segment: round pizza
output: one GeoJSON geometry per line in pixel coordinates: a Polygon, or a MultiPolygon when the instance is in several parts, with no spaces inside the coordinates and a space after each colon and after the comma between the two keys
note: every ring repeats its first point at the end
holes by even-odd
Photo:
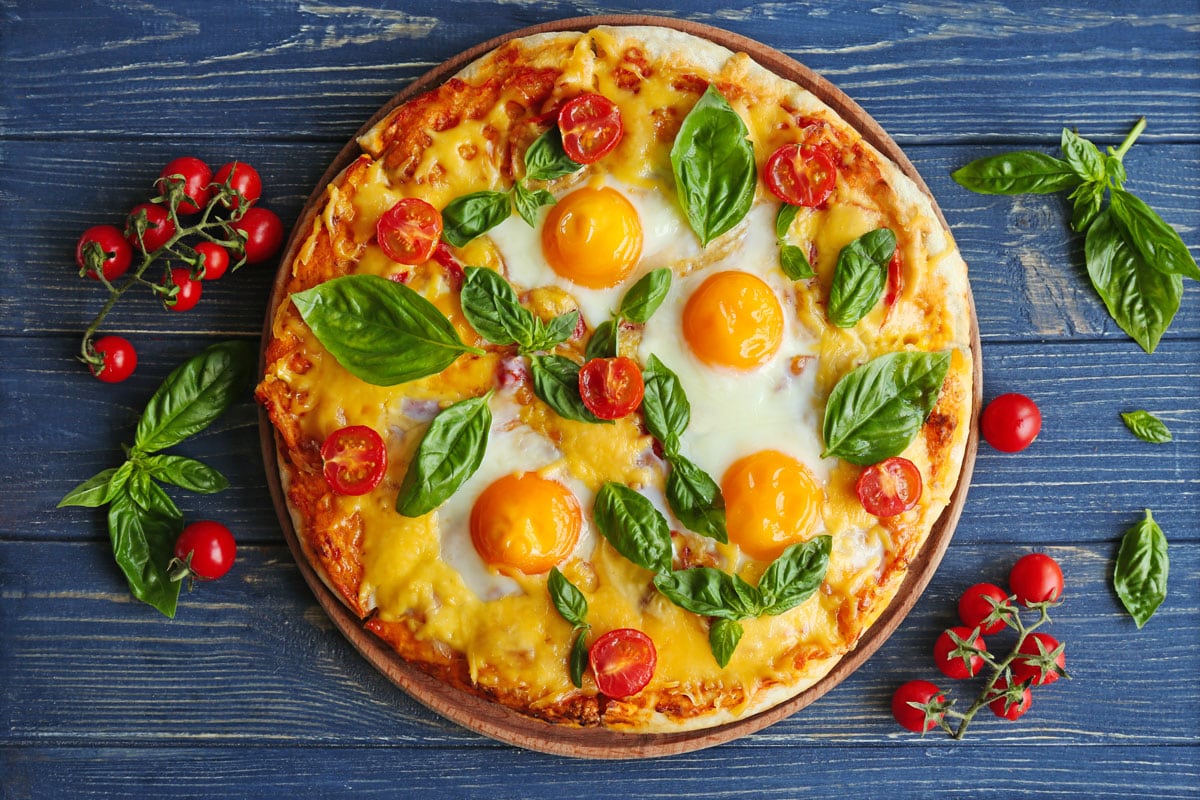
{"type": "Polygon", "coordinates": [[[269,314],[259,399],[271,420],[288,511],[304,556],[339,599],[406,662],[466,692],[545,722],[635,732],[685,732],[743,719],[791,699],[830,673],[888,608],[961,478],[973,407],[972,311],[965,265],[926,192],[816,96],[738,53],[681,30],[645,25],[535,34],[503,43],[446,82],[390,110],[357,139],[362,153],[330,181],[294,235],[269,314]]]}

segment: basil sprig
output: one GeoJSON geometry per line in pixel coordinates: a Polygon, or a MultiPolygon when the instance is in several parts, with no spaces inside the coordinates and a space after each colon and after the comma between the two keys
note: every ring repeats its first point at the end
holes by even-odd
{"type": "Polygon", "coordinates": [[[460,401],[442,410],[432,421],[424,434],[402,482],[396,501],[396,512],[408,517],[419,517],[437,508],[477,471],[485,455],[492,419],[489,403],[490,393],[460,401]]]}
{"type": "Polygon", "coordinates": [[[878,303],[887,282],[887,266],[896,249],[896,238],[894,232],[885,227],[868,232],[843,247],[839,255],[832,280],[827,311],[830,321],[839,327],[846,328],[854,327],[878,303]]]}
{"type": "Polygon", "coordinates": [[[211,346],[177,367],[154,393],[140,417],[126,460],[118,467],[104,470],[73,488],[57,506],[108,507],[107,521],[114,555],[134,596],[172,618],[176,612],[180,583],[168,574],[175,542],[183,527],[183,515],[158,481],[207,495],[227,488],[228,482],[220,472],[193,458],[157,452],[181,443],[210,425],[246,390],[256,362],[252,348],[244,342],[227,342],[211,346]]]}
{"type": "Polygon", "coordinates": [[[576,329],[580,312],[574,311],[556,317],[547,323],[520,304],[516,292],[508,282],[494,270],[480,267],[465,267],[461,294],[461,304],[464,315],[479,334],[492,343],[502,345],[518,344],[518,353],[525,354],[550,349],[568,339],[576,329]]]}
{"type": "Polygon", "coordinates": [[[801,247],[791,244],[787,240],[787,234],[801,207],[783,202],[776,217],[775,225],[777,244],[780,251],[780,265],[782,270],[788,278],[794,281],[804,280],[815,277],[815,272],[805,252],[801,247]]]}
{"type": "Polygon", "coordinates": [[[1137,410],[1130,412],[1122,412],[1120,415],[1127,428],[1136,436],[1146,442],[1160,444],[1172,441],[1173,437],[1170,430],[1159,418],[1145,410],[1137,410]]]}
{"type": "Polygon", "coordinates": [[[1167,540],[1164,533],[1154,519],[1150,510],[1146,509],[1144,518],[1124,534],[1117,557],[1113,575],[1113,586],[1122,603],[1135,621],[1140,630],[1166,598],[1169,567],[1167,540]]]}
{"type": "Polygon", "coordinates": [[[672,281],[672,272],[667,268],[657,268],[645,274],[627,290],[619,304],[613,319],[604,321],[594,330],[586,348],[585,354],[587,358],[609,358],[617,356],[619,351],[618,337],[621,323],[625,321],[644,325],[658,309],[669,294],[672,281]]]}
{"type": "Polygon", "coordinates": [[[753,202],[757,179],[753,148],[748,138],[749,132],[741,118],[714,86],[710,85],[685,118],[672,146],[670,158],[675,178],[678,198],[691,227],[704,246],[739,223],[749,211],[753,202]]]}
{"type": "Polygon", "coordinates": [[[825,448],[822,457],[837,456],[856,465],[871,465],[902,452],[918,433],[935,405],[950,364],[950,351],[931,353],[906,351],[886,354],[875,358],[849,372],[838,381],[828,398],[822,426],[825,448]]]}
{"type": "Polygon", "coordinates": [[[584,594],[560,572],[557,567],[552,567],[548,577],[548,590],[556,610],[573,628],[574,637],[569,659],[569,672],[572,683],[578,688],[582,686],[582,679],[587,666],[588,654],[586,639],[591,627],[587,620],[588,604],[584,594]]]}
{"type": "Polygon", "coordinates": [[[1200,281],[1200,269],[1176,230],[1141,200],[1123,187],[1127,178],[1123,158],[1147,124],[1142,117],[1119,147],[1103,153],[1093,143],[1064,128],[1060,144],[1064,159],[1029,150],[981,158],[952,173],[953,180],[973,191],[990,194],[1050,193],[1071,189],[1073,230],[1085,234],[1085,260],[1090,280],[1115,322],[1147,352],[1152,352],[1170,325],[1181,303],[1183,276],[1200,281]],[[1104,195],[1109,195],[1108,207],[1104,208],[1104,195]]]}
{"type": "Polygon", "coordinates": [[[374,385],[389,386],[435,374],[449,366],[463,353],[483,354],[480,350],[463,344],[453,325],[432,303],[410,288],[378,276],[364,274],[339,277],[292,295],[292,301],[316,337],[344,368],[359,379],[374,385]]]}

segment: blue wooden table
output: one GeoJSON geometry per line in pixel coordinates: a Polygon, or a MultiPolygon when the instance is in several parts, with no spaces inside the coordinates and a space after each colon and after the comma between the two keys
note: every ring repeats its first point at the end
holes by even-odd
{"type": "Polygon", "coordinates": [[[222,519],[239,537],[239,560],[230,576],[185,595],[173,622],[132,599],[111,558],[102,512],[54,507],[72,486],[118,459],[142,405],[171,368],[206,344],[231,337],[257,343],[274,263],[248,268],[209,287],[195,312],[168,315],[147,297],[122,303],[106,329],[138,340],[142,362],[131,381],[106,387],[74,360],[79,336],[103,300],[98,285],[77,278],[72,253],[79,232],[96,223],[118,223],[173,157],[192,153],[216,165],[237,157],[257,164],[267,185],[264,202],[290,224],[328,163],[361,123],[394,93],[436,64],[488,38],[531,24],[584,14],[646,11],[648,6],[532,0],[352,3],[261,0],[233,3],[0,0],[0,552],[0,794],[5,798],[126,797],[436,798],[926,796],[1200,797],[1200,289],[1189,280],[1178,317],[1156,352],[1147,356],[1113,324],[1090,285],[1062,196],[983,197],[952,183],[949,171],[983,155],[1022,147],[1053,152],[1064,125],[1111,146],[1144,114],[1150,126],[1126,158],[1131,189],[1151,203],[1200,253],[1200,4],[1193,0],[914,3],[823,0],[794,3],[662,3],[656,11],[719,26],[767,43],[823,74],[865,107],[906,150],[939,201],[970,266],[982,337],[986,397],[1017,390],[1038,400],[1046,423],[1036,444],[1016,456],[981,447],[965,511],[944,561],[916,608],[876,656],[819,702],[757,734],[703,752],[639,762],[584,762],[523,751],[479,737],[430,713],[378,675],[332,628],[301,577],[280,533],[258,450],[256,409],[248,397],[181,451],[211,463],[231,478],[232,488],[214,496],[176,495],[187,517],[222,519]],[[954,622],[954,598],[976,580],[1002,582],[1013,560],[1035,549],[1063,564],[1068,592],[1050,630],[1065,643],[1072,678],[1038,693],[1032,710],[1016,724],[981,716],[964,742],[900,731],[887,710],[892,690],[908,678],[940,679],[928,657],[937,632],[954,622]],[[1124,612],[1109,583],[1118,541],[1148,507],[1171,540],[1168,600],[1141,631],[1124,612]],[[1117,415],[1135,407],[1156,411],[1175,432],[1172,444],[1151,446],[1130,436],[1117,415]]]}

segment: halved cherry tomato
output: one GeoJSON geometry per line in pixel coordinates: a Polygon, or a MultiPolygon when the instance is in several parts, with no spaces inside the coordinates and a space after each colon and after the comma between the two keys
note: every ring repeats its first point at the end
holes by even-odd
{"type": "Polygon", "coordinates": [[[642,401],[644,393],[644,381],[637,363],[628,357],[594,358],[584,364],[579,373],[579,388],[582,402],[596,417],[606,420],[613,420],[623,417],[637,409],[642,401]]]}
{"type": "Polygon", "coordinates": [[[612,101],[600,94],[586,93],[574,98],[566,103],[559,112],[558,125],[562,134],[564,151],[571,159],[580,164],[592,164],[614,149],[623,136],[623,124],[619,107],[612,101]]]}
{"type": "Polygon", "coordinates": [[[167,187],[166,178],[173,177],[177,180],[182,179],[185,199],[181,199],[177,207],[177,212],[183,214],[194,214],[207,204],[213,193],[211,169],[205,162],[195,157],[185,156],[171,161],[164,167],[156,184],[159,191],[165,194],[167,187]]]}
{"type": "Polygon", "coordinates": [[[628,697],[640,691],[648,684],[654,673],[657,661],[656,649],[650,637],[637,629],[623,628],[609,631],[598,638],[589,649],[589,661],[600,693],[612,698],[628,697]]]}
{"type": "Polygon", "coordinates": [[[440,212],[426,201],[416,198],[405,198],[395,204],[378,219],[376,230],[377,241],[388,257],[401,264],[414,265],[420,264],[433,257],[443,231],[443,221],[440,212]]]}
{"type": "Polygon", "coordinates": [[[92,256],[93,261],[99,257],[98,266],[105,279],[111,282],[123,275],[129,268],[132,258],[132,249],[120,230],[112,225],[97,225],[86,230],[79,239],[76,250],[76,260],[81,272],[94,280],[98,279],[97,270],[89,263],[88,252],[96,248],[88,246],[93,244],[99,247],[98,256],[92,256]]]}
{"type": "Polygon", "coordinates": [[[901,457],[892,457],[866,468],[860,475],[855,486],[856,492],[863,506],[869,513],[878,517],[892,517],[909,510],[917,504],[921,496],[923,487],[920,471],[913,462],[901,457]]]}
{"type": "Polygon", "coordinates": [[[202,282],[192,277],[189,268],[175,267],[170,269],[170,282],[179,289],[173,297],[164,299],[164,306],[172,311],[183,312],[191,310],[198,302],[202,293],[202,282]]]}
{"type": "Polygon", "coordinates": [[[102,366],[90,365],[93,374],[100,380],[107,383],[117,383],[126,380],[135,371],[137,364],[137,353],[132,344],[124,337],[109,335],[95,341],[92,348],[102,360],[102,366]]]}
{"type": "Polygon", "coordinates": [[[779,148],[769,157],[764,169],[764,179],[771,192],[779,199],[792,205],[815,207],[825,202],[832,193],[836,182],[837,168],[828,153],[823,148],[790,143],[779,148]]]}
{"type": "Polygon", "coordinates": [[[176,228],[167,210],[162,205],[151,203],[137,205],[131,210],[125,229],[125,237],[133,249],[151,253],[164,245],[176,234],[176,228]],[[142,233],[140,242],[133,220],[140,212],[145,214],[146,226],[142,233]]]}
{"type": "Polygon", "coordinates": [[[375,430],[361,424],[338,429],[326,439],[320,450],[324,464],[323,473],[328,484],[337,494],[354,496],[368,493],[380,483],[387,469],[387,451],[383,440],[375,430]]]}
{"type": "Polygon", "coordinates": [[[195,249],[199,255],[203,255],[203,267],[200,275],[203,280],[216,280],[222,277],[228,269],[230,262],[230,255],[224,247],[212,242],[204,241],[195,245],[195,249]]]}

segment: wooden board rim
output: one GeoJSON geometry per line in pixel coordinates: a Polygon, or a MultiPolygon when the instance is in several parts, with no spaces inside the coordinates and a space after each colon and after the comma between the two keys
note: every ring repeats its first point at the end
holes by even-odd
{"type": "MultiPolygon", "coordinates": [[[[280,442],[264,409],[259,407],[259,433],[269,490],[286,540],[306,583],[331,622],[369,663],[418,702],[443,717],[497,741],[548,754],[581,758],[618,759],[670,756],[718,745],[761,730],[799,711],[839,684],[878,650],[914,606],[939,565],[964,507],[978,446],[978,420],[982,395],[981,345],[973,298],[968,288],[970,339],[973,365],[971,423],[958,483],[891,603],[848,654],[813,686],[785,702],[750,717],[716,727],[670,734],[623,733],[601,728],[572,728],[537,720],[446,684],[400,658],[386,643],[367,630],[310,565],[295,531],[282,486],[277,452],[280,442]]],[[[931,191],[902,150],[864,109],[823,77],[779,51],[741,35],[701,23],[646,15],[602,15],[570,18],[519,29],[481,43],[440,64],[404,88],[380,108],[344,146],[321,177],[294,224],[267,305],[260,354],[259,375],[265,372],[265,354],[274,316],[286,283],[285,268],[305,239],[323,199],[326,186],[362,153],[356,140],[399,104],[440,84],[483,55],[513,39],[543,33],[586,30],[599,26],[654,26],[676,29],[750,55],[758,64],[812,92],[900,168],[930,200],[934,211],[946,232],[950,229],[931,191]]]]}

